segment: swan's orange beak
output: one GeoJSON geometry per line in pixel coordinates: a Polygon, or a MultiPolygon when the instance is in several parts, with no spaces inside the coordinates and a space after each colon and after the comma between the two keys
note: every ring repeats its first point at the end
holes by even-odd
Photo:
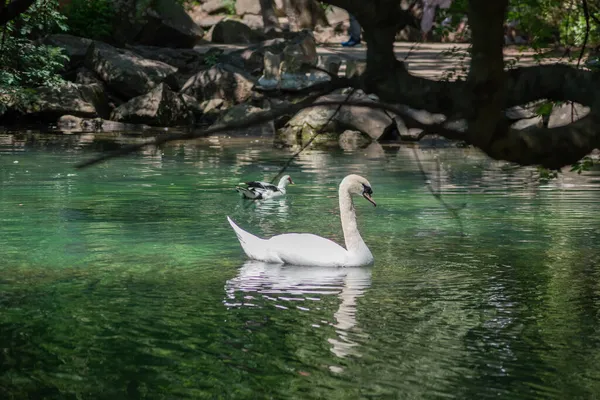
{"type": "Polygon", "coordinates": [[[291,177],[288,178],[289,184],[294,185],[294,183],[291,178],[291,177]]]}
{"type": "Polygon", "coordinates": [[[371,195],[365,192],[363,192],[363,197],[366,199],[376,207],[376,202],[372,199],[371,195]]]}

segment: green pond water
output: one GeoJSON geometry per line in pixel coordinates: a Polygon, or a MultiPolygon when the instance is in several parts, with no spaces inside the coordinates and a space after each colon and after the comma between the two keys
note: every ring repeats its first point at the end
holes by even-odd
{"type": "Polygon", "coordinates": [[[211,140],[165,147],[77,171],[72,166],[111,146],[88,136],[1,135],[0,146],[0,399],[431,399],[436,398],[583,399],[600,398],[600,173],[568,174],[548,183],[540,183],[535,169],[510,167],[490,160],[473,149],[423,149],[373,146],[360,151],[306,151],[287,170],[295,182],[284,199],[259,203],[242,201],[232,188],[240,181],[272,178],[291,153],[254,140],[211,140]],[[225,217],[229,215],[242,227],[262,237],[284,232],[312,232],[343,242],[337,207],[337,184],[348,173],[359,173],[371,181],[377,206],[355,198],[359,227],[376,260],[373,267],[344,269],[279,266],[247,261],[225,217]],[[457,213],[458,219],[430,193],[430,188],[457,213]]]}

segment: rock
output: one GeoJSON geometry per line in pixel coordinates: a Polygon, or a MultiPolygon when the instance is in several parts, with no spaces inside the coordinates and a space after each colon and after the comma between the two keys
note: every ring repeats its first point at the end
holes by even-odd
{"type": "Polygon", "coordinates": [[[216,110],[220,110],[225,104],[225,103],[223,99],[209,99],[211,100],[206,100],[201,103],[200,104],[200,108],[202,109],[203,113],[208,113],[216,110]]]}
{"type": "Polygon", "coordinates": [[[274,89],[278,87],[280,82],[280,66],[282,59],[281,54],[274,54],[268,51],[264,55],[264,62],[263,75],[258,79],[257,85],[264,89],[274,89]]]}
{"type": "Polygon", "coordinates": [[[102,118],[82,118],[71,115],[63,115],[58,119],[57,124],[57,128],[64,133],[71,133],[85,131],[99,131],[102,127],[102,118]]]}
{"type": "Polygon", "coordinates": [[[191,96],[200,101],[215,99],[223,99],[226,103],[233,104],[239,103],[248,100],[251,96],[254,83],[244,72],[226,64],[219,64],[209,69],[202,71],[191,77],[182,87],[181,92],[191,96]]]}
{"type": "Polygon", "coordinates": [[[75,83],[84,85],[91,84],[98,84],[104,87],[104,82],[92,71],[84,67],[82,67],[77,70],[76,76],[75,83]]]}
{"type": "Polygon", "coordinates": [[[200,108],[202,111],[202,115],[199,120],[204,124],[206,123],[210,125],[216,122],[221,115],[225,102],[221,99],[210,99],[212,100],[207,100],[200,103],[200,108]]]}
{"type": "MultiPolygon", "coordinates": [[[[233,122],[238,122],[250,117],[254,114],[264,111],[263,109],[247,104],[241,104],[233,107],[226,111],[212,127],[216,127],[226,125],[233,122]]],[[[275,130],[273,121],[268,121],[270,122],[260,125],[247,127],[242,130],[227,131],[227,134],[234,135],[271,137],[274,136],[275,130]]]]}
{"type": "Polygon", "coordinates": [[[284,72],[297,72],[302,64],[306,64],[316,66],[318,62],[318,57],[316,47],[316,42],[313,35],[309,31],[305,30],[302,35],[300,35],[294,40],[289,43],[283,50],[283,55],[285,66],[282,67],[284,72]]]}
{"type": "Polygon", "coordinates": [[[281,88],[288,89],[301,89],[312,85],[322,80],[322,75],[317,74],[313,71],[307,73],[307,66],[316,66],[318,62],[318,57],[316,49],[316,42],[312,34],[307,31],[307,33],[294,42],[287,45],[283,51],[283,60],[281,66],[281,88]]]}
{"type": "Polygon", "coordinates": [[[370,138],[359,131],[350,130],[346,130],[339,136],[338,142],[341,148],[346,151],[353,151],[368,146],[371,142],[370,138]]]}
{"type": "Polygon", "coordinates": [[[332,26],[341,25],[349,22],[349,16],[347,11],[339,7],[331,6],[327,8],[326,16],[328,23],[332,26]]]}
{"type": "MultiPolygon", "coordinates": [[[[314,39],[311,32],[307,31],[302,32],[286,33],[284,38],[277,38],[266,40],[256,44],[251,45],[244,49],[234,51],[222,57],[221,61],[249,72],[253,75],[259,76],[263,73],[264,55],[268,51],[274,54],[282,54],[287,46],[299,44],[302,48],[301,53],[306,49],[307,53],[311,53],[310,58],[306,53],[300,57],[306,57],[306,61],[313,62],[312,50],[316,55],[316,48],[311,46],[311,42],[314,43],[314,39]]],[[[314,55],[315,59],[318,58],[314,55]]]]}
{"type": "Polygon", "coordinates": [[[201,5],[203,11],[209,14],[213,14],[227,11],[227,5],[225,1],[223,0],[209,0],[205,2],[203,2],[202,7],[201,5]]]}
{"type": "Polygon", "coordinates": [[[55,34],[47,36],[43,41],[43,44],[56,47],[63,49],[64,54],[69,57],[69,62],[67,67],[73,69],[78,67],[83,64],[85,58],[88,50],[93,41],[90,39],[80,37],[66,34],[55,34]]]}
{"type": "Polygon", "coordinates": [[[166,47],[183,48],[193,48],[202,39],[204,32],[192,19],[185,11],[183,7],[174,0],[154,0],[152,8],[147,10],[145,17],[146,22],[136,37],[136,41],[141,44],[166,47]]]}
{"type": "Polygon", "coordinates": [[[256,30],[263,29],[264,27],[263,19],[261,15],[247,14],[243,16],[242,21],[243,23],[252,29],[256,30]]]}
{"type": "Polygon", "coordinates": [[[543,127],[543,121],[541,116],[536,116],[538,117],[529,118],[525,118],[517,121],[512,124],[511,123],[511,128],[522,130],[534,127],[538,128],[543,127]]]}
{"type": "Polygon", "coordinates": [[[147,93],[163,82],[177,85],[174,76],[177,68],[159,61],[146,59],[129,50],[117,49],[106,44],[98,45],[94,43],[90,46],[84,65],[90,70],[96,73],[108,86],[111,90],[128,99],[147,93]]]}
{"type": "Polygon", "coordinates": [[[149,126],[123,123],[107,120],[100,118],[82,118],[70,115],[63,115],[57,122],[57,127],[61,132],[66,134],[86,132],[114,132],[135,131],[144,130],[150,128],[149,126]]]}
{"type": "Polygon", "coordinates": [[[590,108],[583,106],[580,104],[574,103],[573,105],[566,103],[556,107],[554,107],[550,115],[548,123],[548,127],[551,128],[558,127],[570,124],[572,121],[576,121],[586,116],[590,112],[590,108]]]}
{"type": "Polygon", "coordinates": [[[182,49],[165,47],[147,46],[128,46],[128,49],[140,55],[141,57],[152,60],[160,61],[177,68],[179,73],[192,72],[196,72],[199,70],[204,68],[205,55],[198,52],[192,49],[182,49]]]}
{"type": "Polygon", "coordinates": [[[195,119],[197,120],[203,117],[204,111],[201,103],[197,101],[194,97],[184,94],[180,94],[181,98],[185,104],[188,110],[189,111],[193,114],[195,119]]]}
{"type": "MultiPolygon", "coordinates": [[[[337,108],[337,105],[323,106],[305,109],[296,114],[286,125],[283,129],[283,134],[290,134],[290,136],[301,136],[304,142],[318,132],[339,132],[340,127],[357,130],[367,135],[373,140],[377,140],[390,129],[395,127],[395,123],[387,114],[380,110],[361,107],[344,106],[340,110],[327,126],[326,125],[331,118],[337,108]]],[[[346,101],[347,95],[339,94],[333,94],[320,97],[317,101],[346,101]]],[[[356,93],[349,100],[367,101],[372,102],[364,93],[356,93]]]]}
{"type": "Polygon", "coordinates": [[[61,116],[68,114],[80,117],[93,118],[98,117],[107,116],[109,108],[107,100],[102,86],[98,84],[77,84],[69,83],[59,87],[42,87],[37,89],[35,99],[26,109],[28,116],[39,118],[43,120],[54,121],[61,116]]]}
{"type": "Polygon", "coordinates": [[[209,29],[220,22],[226,17],[222,15],[209,15],[197,20],[195,19],[196,24],[205,29],[209,29]]]}
{"type": "Polygon", "coordinates": [[[246,44],[257,43],[263,40],[264,36],[254,31],[246,25],[238,21],[226,19],[216,24],[209,32],[209,40],[214,43],[225,44],[246,44]]]}
{"type": "Polygon", "coordinates": [[[251,45],[244,49],[234,51],[223,57],[223,62],[257,75],[262,73],[264,62],[264,54],[268,51],[277,54],[281,53],[286,45],[286,41],[281,38],[277,38],[264,41],[258,44],[251,45]]]}
{"type": "Polygon", "coordinates": [[[236,15],[242,16],[247,14],[251,14],[260,15],[261,11],[260,0],[236,0],[235,5],[236,15]]]}
{"type": "Polygon", "coordinates": [[[341,57],[334,55],[324,55],[319,57],[319,61],[317,65],[319,67],[326,70],[331,74],[337,76],[339,72],[341,65],[342,61],[341,57]]]}
{"type": "Polygon", "coordinates": [[[162,83],[148,93],[134,98],[114,110],[111,115],[111,120],[119,122],[125,122],[137,124],[145,124],[153,126],[173,126],[192,123],[191,112],[189,112],[185,102],[178,94],[170,90],[168,86],[162,83]]]}
{"type": "Polygon", "coordinates": [[[346,65],[345,76],[349,79],[353,77],[362,75],[366,70],[366,66],[367,66],[365,61],[353,60],[346,60],[346,65]]]}
{"type": "Polygon", "coordinates": [[[533,118],[537,116],[531,109],[524,108],[520,106],[516,106],[508,109],[505,112],[506,117],[511,120],[517,120],[533,118]]]}

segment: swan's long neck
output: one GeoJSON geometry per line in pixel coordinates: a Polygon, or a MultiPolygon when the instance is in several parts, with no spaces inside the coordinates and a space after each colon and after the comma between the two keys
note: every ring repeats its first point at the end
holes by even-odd
{"type": "Polygon", "coordinates": [[[285,178],[281,178],[277,186],[281,189],[285,189],[289,183],[289,182],[288,178],[284,177],[285,178]]]}
{"type": "Polygon", "coordinates": [[[354,205],[349,192],[345,185],[341,185],[339,191],[339,201],[341,222],[345,240],[346,248],[350,253],[359,253],[361,254],[366,253],[371,254],[360,234],[358,230],[354,205]]]}

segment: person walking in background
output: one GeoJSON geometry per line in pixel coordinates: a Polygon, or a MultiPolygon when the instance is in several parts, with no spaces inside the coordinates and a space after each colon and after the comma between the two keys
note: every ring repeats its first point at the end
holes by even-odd
{"type": "Polygon", "coordinates": [[[342,46],[347,47],[352,47],[357,45],[361,43],[361,27],[359,23],[353,15],[349,13],[350,21],[350,25],[348,31],[350,37],[348,41],[342,43],[342,46]]]}

